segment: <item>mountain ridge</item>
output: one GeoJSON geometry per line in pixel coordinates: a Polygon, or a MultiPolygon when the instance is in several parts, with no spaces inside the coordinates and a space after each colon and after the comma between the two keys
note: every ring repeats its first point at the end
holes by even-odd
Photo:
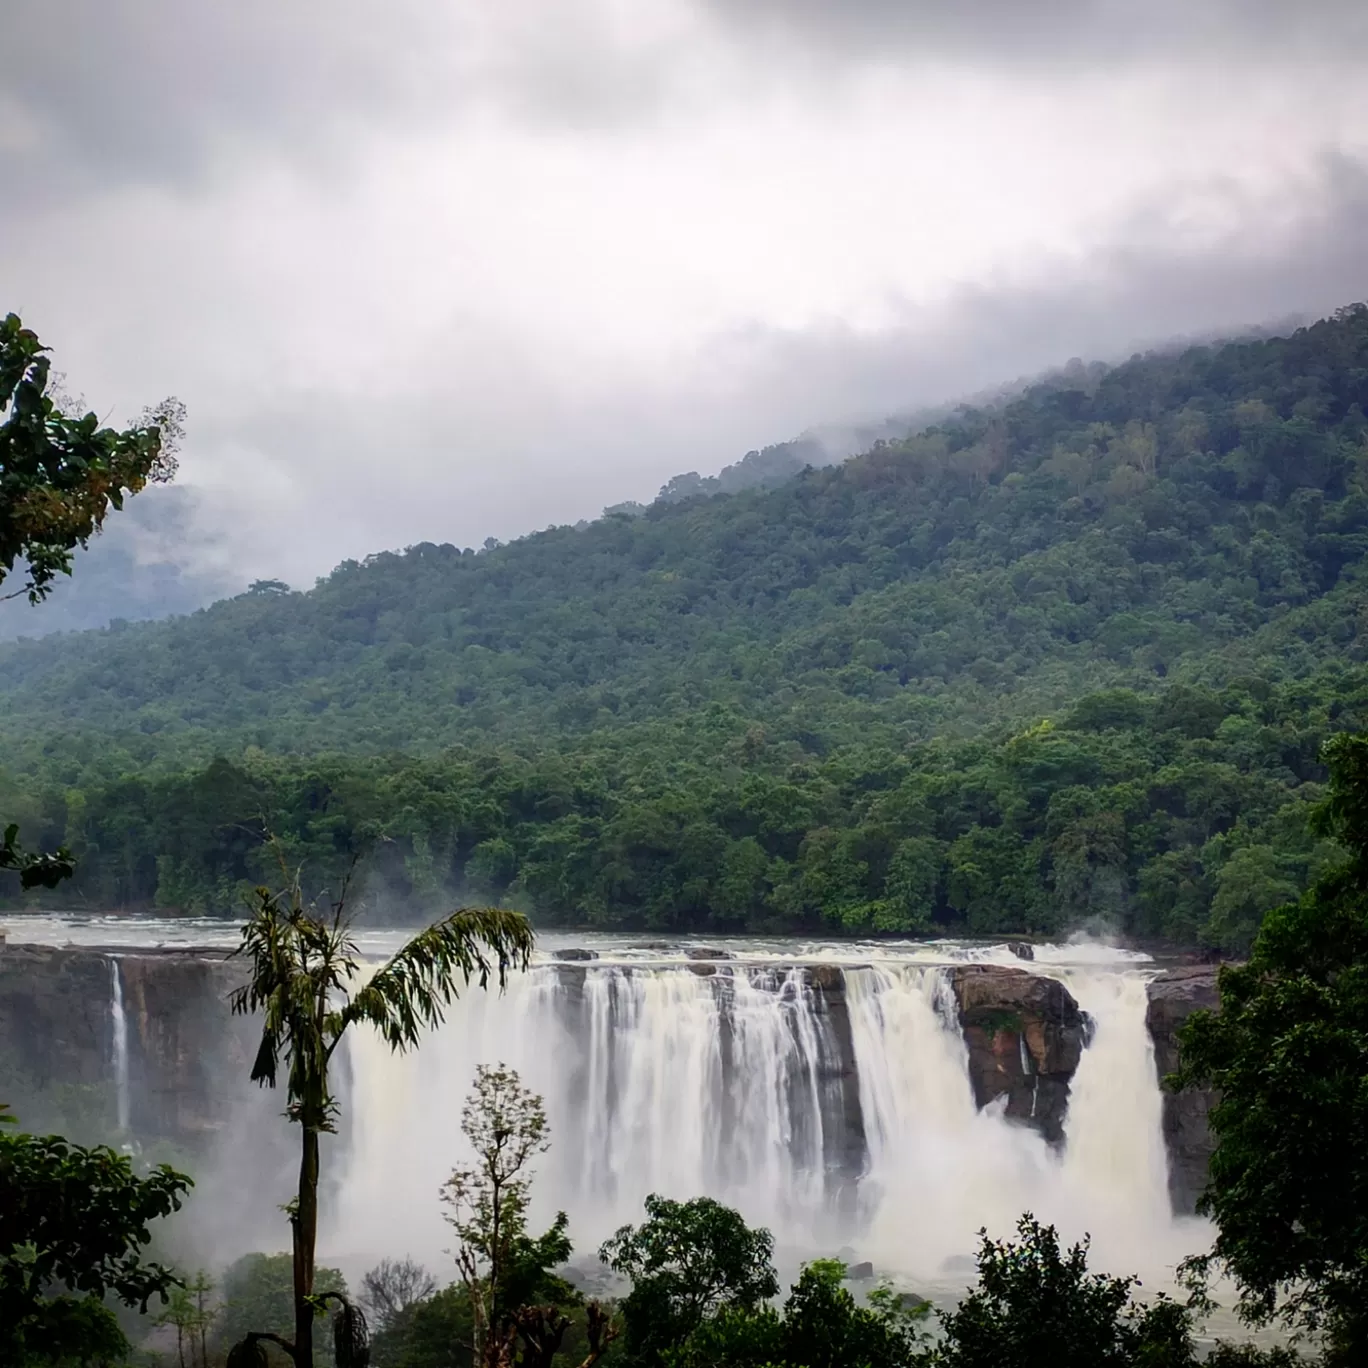
{"type": "Polygon", "coordinates": [[[1368,399],[1368,311],[1360,307],[1285,338],[1134,359],[1069,389],[1067,375],[995,408],[971,410],[919,434],[772,488],[653,504],[639,517],[547,530],[477,554],[429,543],[342,564],[307,594],[247,594],[179,619],[0,647],[1,736],[44,723],[174,733],[203,728],[286,749],[347,745],[395,747],[423,711],[442,714],[426,732],[439,745],[549,726],[572,732],[651,718],[707,697],[772,715],[784,690],[836,694],[839,704],[940,698],[959,687],[1027,695],[1024,714],[1057,706],[1080,688],[1195,672],[1250,633],[1270,629],[1295,638],[1297,617],[1312,621],[1302,654],[1316,654],[1317,604],[1327,593],[1352,599],[1368,533],[1363,407],[1368,399]],[[392,725],[366,715],[365,698],[392,703],[392,725]]]}
{"type": "Polygon", "coordinates": [[[695,931],[931,935],[1059,934],[1083,926],[1238,952],[1265,911],[1295,895],[1339,857],[1306,823],[1322,792],[1321,743],[1336,730],[1368,727],[1368,308],[1360,304],[1294,333],[1081,368],[770,489],[704,494],[474,552],[430,544],[344,563],[306,594],[271,583],[188,617],[0,647],[0,800],[36,843],[77,852],[77,893],[99,907],[157,906],[232,914],[246,887],[275,878],[268,832],[318,888],[363,858],[374,904],[409,917],[471,898],[523,907],[544,923],[695,931]]]}

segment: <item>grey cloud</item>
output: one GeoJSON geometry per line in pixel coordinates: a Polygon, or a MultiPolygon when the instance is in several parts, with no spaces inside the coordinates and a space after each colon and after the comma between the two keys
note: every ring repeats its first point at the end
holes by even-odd
{"type": "Polygon", "coordinates": [[[600,0],[537,0],[503,8],[475,0],[385,0],[231,0],[203,5],[172,0],[68,0],[60,5],[25,5],[6,15],[0,82],[0,177],[19,187],[30,212],[109,185],[150,184],[195,188],[224,161],[279,157],[316,175],[348,157],[350,143],[378,130],[427,131],[481,109],[521,122],[596,127],[628,122],[658,105],[683,57],[677,46],[649,38],[649,29],[619,24],[600,0]]]}
{"type": "Polygon", "coordinates": [[[5,17],[5,58],[0,76],[0,171],[11,186],[21,176],[25,199],[38,201],[94,183],[135,180],[190,182],[206,174],[210,151],[230,152],[246,141],[254,151],[297,144],[316,150],[365,119],[400,117],[432,93],[434,45],[440,36],[431,19],[432,8],[412,0],[389,0],[382,12],[362,0],[298,0],[282,5],[269,0],[240,0],[219,4],[188,4],[173,0],[71,0],[61,5],[15,5],[5,17]]]}
{"type": "Polygon", "coordinates": [[[966,285],[933,310],[907,310],[902,325],[870,335],[843,327],[787,333],[765,330],[732,339],[733,365],[746,357],[753,392],[777,407],[802,395],[806,422],[877,416],[984,390],[1062,364],[1072,357],[1117,361],[1138,349],[1227,336],[1256,325],[1291,325],[1368,297],[1368,163],[1329,152],[1314,183],[1300,188],[1303,212],[1282,230],[1274,230],[1255,204],[1248,204],[1241,229],[1226,238],[1197,247],[1176,246],[1161,213],[1137,213],[1108,244],[1100,244],[1081,262],[1040,263],[1031,279],[1011,285],[966,285]]]}
{"type": "Polygon", "coordinates": [[[281,157],[322,176],[348,156],[349,144],[379,127],[424,130],[482,109],[516,121],[565,128],[630,126],[706,92],[743,100],[757,88],[829,72],[834,56],[1032,67],[1041,64],[1180,58],[1195,53],[1223,64],[1259,52],[1284,62],[1300,55],[1358,63],[1368,37],[1368,4],[1353,0],[975,0],[682,0],[626,10],[597,0],[528,0],[516,7],[466,0],[434,5],[423,0],[302,0],[188,4],[181,0],[70,0],[60,5],[20,5],[5,17],[5,60],[0,69],[0,173],[29,211],[108,185],[151,183],[193,188],[225,161],[281,157]],[[659,28],[654,19],[674,13],[679,24],[659,28]]]}
{"type": "Polygon", "coordinates": [[[763,34],[813,47],[825,59],[835,51],[883,58],[912,54],[976,58],[1009,63],[1168,58],[1196,55],[1228,60],[1245,52],[1265,52],[1283,60],[1302,54],[1362,60],[1352,45],[1368,40],[1368,8],[1358,0],[1090,0],[802,0],[700,0],[720,23],[742,33],[763,34]]]}
{"type": "MultiPolygon", "coordinates": [[[[530,365],[517,371],[517,406],[497,397],[472,417],[456,414],[445,387],[381,415],[363,400],[334,399],[322,415],[314,397],[284,394],[269,413],[246,413],[205,440],[252,450],[292,473],[293,491],[218,506],[236,561],[249,576],[278,575],[297,584],[346,557],[427,540],[479,546],[489,534],[506,539],[540,526],[574,521],[624,499],[649,500],[668,478],[684,470],[712,473],[746,451],[831,423],[857,424],[976,393],[1061,365],[1071,358],[1121,360],[1135,349],[1230,334],[1251,326],[1314,317],[1368,296],[1368,165],[1330,154],[1315,184],[1301,188],[1305,212],[1277,233],[1249,205],[1246,231],[1200,247],[1179,247],[1158,215],[1136,215],[1126,229],[1080,262],[1043,263],[1025,282],[965,286],[936,308],[907,308],[890,328],[861,332],[841,323],[789,331],[759,324],[712,340],[693,366],[653,391],[642,388],[568,409],[530,365]]],[[[466,363],[454,345],[431,359],[433,372],[461,373],[466,363]]]]}

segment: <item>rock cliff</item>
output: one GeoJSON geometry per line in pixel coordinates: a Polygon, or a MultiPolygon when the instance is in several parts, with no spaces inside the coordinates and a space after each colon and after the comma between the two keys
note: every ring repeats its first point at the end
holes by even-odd
{"type": "MultiPolygon", "coordinates": [[[[1165,1090],[1163,1102],[1163,1128],[1169,1163],[1169,1193],[1174,1212],[1191,1215],[1207,1180],[1209,1162],[1214,1147],[1208,1117],[1215,1095],[1207,1090],[1188,1089],[1176,1094],[1165,1090]]],[[[1193,966],[1169,970],[1148,984],[1147,1026],[1154,1046],[1156,1067],[1160,1082],[1178,1066],[1178,1031],[1196,1009],[1220,1009],[1215,966],[1193,966]]]]}
{"type": "Polygon", "coordinates": [[[950,970],[949,978],[969,1056],[969,1070],[976,1101],[981,1108],[1004,1096],[1006,1117],[1034,1128],[1054,1144],[1061,1143],[1071,1082],[1087,1039],[1088,1022],[1069,990],[1059,981],[1019,969],[993,965],[962,965],[950,970]]]}
{"type": "Polygon", "coordinates": [[[167,1141],[189,1152],[200,1149],[225,1122],[250,1060],[252,1023],[231,1017],[227,996],[242,976],[238,965],[211,951],[173,952],[79,949],[13,945],[0,948],[0,1083],[17,1108],[37,1109],[39,1124],[44,1108],[76,1087],[87,1091],[106,1126],[116,1113],[118,1082],[115,1057],[113,973],[118,972],[126,1026],[126,1100],[130,1135],[144,1143],[167,1141]]]}

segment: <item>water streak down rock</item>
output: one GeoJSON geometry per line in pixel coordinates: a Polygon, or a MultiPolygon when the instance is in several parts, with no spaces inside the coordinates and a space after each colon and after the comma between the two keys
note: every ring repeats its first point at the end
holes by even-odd
{"type": "Polygon", "coordinates": [[[117,955],[127,1027],[128,1125],[141,1141],[167,1140],[189,1151],[197,1150],[225,1124],[250,1062],[258,1023],[230,1016],[228,994],[243,979],[243,966],[214,951],[172,952],[57,948],[9,945],[0,952],[0,1081],[14,1094],[3,1100],[30,1103],[54,1089],[76,1085],[95,1093],[108,1093],[108,1109],[113,1117],[114,1049],[109,962],[117,955]]]}
{"type": "MultiPolygon", "coordinates": [[[[1163,1102],[1163,1129],[1169,1164],[1169,1195],[1175,1214],[1191,1214],[1206,1183],[1214,1142],[1208,1119],[1216,1094],[1205,1089],[1186,1089],[1176,1093],[1165,1090],[1163,1102]]],[[[1195,966],[1172,969],[1147,984],[1148,1003],[1146,1021],[1154,1047],[1156,1068],[1161,1085],[1165,1076],[1177,1069],[1179,1060],[1178,1033],[1193,1011],[1220,1009],[1215,966],[1195,966]]]]}
{"type": "Polygon", "coordinates": [[[1006,1118],[1034,1128],[1053,1144],[1062,1143],[1071,1081],[1080,1061],[1088,1032],[1088,1020],[1063,982],[1022,970],[998,965],[961,965],[950,970],[949,979],[969,1057],[969,1073],[976,1101],[981,1108],[1004,1096],[1006,1118]]]}

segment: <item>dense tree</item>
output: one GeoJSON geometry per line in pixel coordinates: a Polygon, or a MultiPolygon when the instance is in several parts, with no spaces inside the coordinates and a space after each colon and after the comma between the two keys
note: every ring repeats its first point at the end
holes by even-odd
{"type": "Polygon", "coordinates": [[[130,743],[154,735],[161,746],[434,750],[448,744],[532,743],[681,717],[714,702],[779,740],[827,749],[873,726],[888,737],[1009,717],[1018,724],[1064,708],[1092,688],[1231,680],[1261,670],[1292,679],[1323,661],[1362,656],[1357,572],[1368,537],[1364,433],[1368,309],[1356,307],[1290,336],[1142,357],[1092,376],[1056,376],[992,407],[963,409],[929,430],[771,488],[661,502],[639,516],[555,529],[477,553],[431,543],[343,565],[310,593],[250,593],[185,619],[0,649],[3,735],[29,744],[74,722],[130,743]]]}
{"type": "Polygon", "coordinates": [[[1018,1223],[1018,1240],[994,1241],[983,1231],[977,1263],[979,1282],[951,1312],[942,1315],[943,1338],[931,1357],[936,1368],[1142,1368],[1190,1368],[1196,1363],[1187,1308],[1163,1299],[1147,1306],[1131,1301],[1136,1280],[1088,1272],[1086,1242],[1061,1251],[1056,1231],[1026,1215],[1018,1223]]]}
{"type": "Polygon", "coordinates": [[[1360,1363],[1368,1352],[1368,944],[1368,736],[1342,736],[1329,745],[1330,789],[1317,819],[1349,855],[1301,898],[1266,917],[1247,964],[1221,970],[1221,1012],[1195,1015],[1182,1033],[1180,1082],[1216,1089],[1220,1098],[1210,1118],[1218,1142],[1202,1207],[1217,1221],[1214,1257],[1239,1282],[1243,1311],[1255,1321],[1281,1320],[1326,1329],[1333,1350],[1344,1363],[1360,1363]]]}
{"type": "Polygon", "coordinates": [[[702,750],[688,730],[643,732],[628,749],[605,745],[571,755],[449,752],[435,758],[334,756],[280,759],[258,752],[185,770],[103,774],[104,756],[85,754],[86,772],[54,757],[50,787],[0,786],[0,800],[48,845],[67,844],[80,859],[75,891],[92,905],[172,908],[228,914],[269,874],[268,827],[285,843],[311,888],[334,883],[357,857],[368,861],[375,917],[431,915],[454,897],[504,902],[550,924],[687,931],[855,934],[1051,934],[1090,919],[1139,937],[1239,951],[1246,948],[1264,911],[1306,886],[1337,858],[1335,843],[1305,826],[1326,774],[1317,751],[1339,729],[1368,727],[1368,672],[1354,668],[1279,687],[1253,678],[1219,691],[1184,689],[1182,707],[1168,708],[1169,692],[1145,701],[1141,726],[1080,726],[1075,710],[1055,724],[969,740],[863,744],[817,760],[768,744],[755,757],[702,750]],[[1215,737],[1191,737],[1182,710],[1198,705],[1214,719],[1215,737]]]}
{"type": "Polygon", "coordinates": [[[232,996],[233,1011],[262,1013],[262,1038],[250,1073],[254,1082],[273,1087],[284,1064],[289,1118],[300,1126],[301,1158],[297,1194],[287,1208],[292,1232],[293,1334],[289,1340],[258,1325],[243,1342],[249,1351],[258,1340],[269,1339],[290,1355],[297,1368],[312,1368],[314,1320],[329,1298],[339,1301],[345,1326],[354,1318],[347,1299],[315,1287],[315,1251],[318,1215],[319,1136],[333,1129],[338,1108],[330,1083],[331,1059],[347,1030],[362,1022],[374,1028],[394,1051],[416,1047],[422,1029],[440,1023],[446,1006],[473,977],[484,987],[492,976],[502,988],[508,972],[526,967],[533,939],[525,920],[515,912],[462,908],[413,938],[360,988],[353,988],[359,968],[344,895],[327,911],[305,903],[296,880],[281,894],[260,888],[237,951],[249,961],[250,981],[232,996]]]}
{"type": "Polygon", "coordinates": [[[838,1260],[817,1260],[807,1265],[791,1289],[781,1312],[771,1307],[725,1307],[702,1321],[680,1345],[663,1356],[672,1368],[813,1368],[912,1368],[922,1361],[918,1328],[922,1306],[905,1310],[902,1296],[883,1286],[870,1293],[868,1304],[862,1306],[843,1284],[847,1267],[838,1260]]]}
{"type": "Polygon", "coordinates": [[[372,1342],[372,1368],[471,1368],[474,1322],[469,1297],[462,1285],[455,1283],[409,1305],[380,1327],[372,1342]]]}
{"type": "Polygon", "coordinates": [[[632,1289],[620,1304],[624,1325],[623,1343],[628,1363],[645,1368],[667,1363],[666,1354],[684,1342],[706,1321],[725,1311],[755,1311],[779,1290],[772,1262],[773,1239],[767,1230],[750,1230],[737,1212],[705,1196],[681,1203],[652,1194],[646,1200],[647,1220],[637,1227],[625,1226],[603,1245],[599,1257],[618,1273],[631,1279],[632,1289]]]}
{"type": "Polygon", "coordinates": [[[171,1270],[142,1256],[151,1239],[150,1224],[178,1209],[191,1180],[163,1164],[140,1177],[129,1159],[106,1147],[83,1148],[56,1136],[35,1136],[0,1126],[0,1359],[19,1368],[72,1358],[114,1357],[125,1343],[117,1322],[102,1301],[107,1297],[145,1310],[152,1297],[164,1300],[178,1282],[171,1270]]]}

